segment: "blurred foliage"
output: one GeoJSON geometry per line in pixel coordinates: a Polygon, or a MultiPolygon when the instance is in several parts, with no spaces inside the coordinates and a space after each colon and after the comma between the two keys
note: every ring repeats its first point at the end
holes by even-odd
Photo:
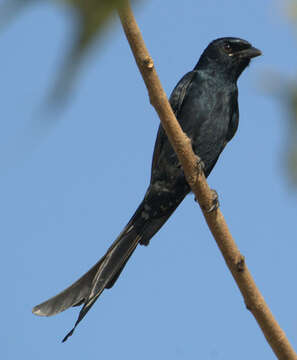
{"type": "MultiPolygon", "coordinates": [[[[279,101],[283,107],[285,119],[280,119],[286,122],[287,134],[287,139],[285,142],[284,154],[286,167],[287,168],[290,181],[296,188],[297,184],[297,75],[289,76],[286,74],[282,74],[275,70],[266,70],[263,74],[261,81],[261,86],[265,93],[269,94],[279,101]]],[[[297,0],[288,0],[280,2],[280,7],[285,15],[285,20],[288,20],[292,22],[295,33],[297,36],[297,0]]]]}
{"type": "MultiPolygon", "coordinates": [[[[285,110],[289,112],[289,136],[287,145],[288,149],[287,153],[288,155],[288,165],[290,176],[293,181],[294,185],[297,186],[297,80],[289,79],[282,87],[283,93],[286,95],[282,97],[285,110]]],[[[288,17],[291,21],[294,27],[296,39],[297,41],[297,0],[290,0],[286,2],[287,8],[286,12],[288,17]]]]}
{"type": "MultiPolygon", "coordinates": [[[[125,3],[125,0],[47,0],[63,6],[68,6],[70,11],[75,15],[75,30],[77,35],[74,44],[72,52],[72,56],[78,56],[78,54],[83,53],[94,37],[101,33],[103,28],[110,18],[113,12],[120,6],[125,3]]],[[[18,12],[27,6],[37,2],[41,2],[45,0],[2,0],[0,7],[0,23],[2,26],[8,22],[6,21],[13,19],[18,12]]]]}
{"type": "Polygon", "coordinates": [[[10,21],[15,18],[19,11],[26,7],[28,5],[36,1],[37,0],[2,0],[2,2],[0,5],[0,21],[1,29],[10,21]]]}
{"type": "MultiPolygon", "coordinates": [[[[65,60],[61,70],[57,77],[57,82],[51,97],[52,100],[58,101],[64,100],[65,95],[67,96],[81,60],[94,38],[102,35],[102,31],[114,12],[125,3],[125,0],[47,0],[63,6],[69,7],[69,12],[73,15],[74,23],[74,33],[72,41],[72,46],[69,52],[65,57],[65,60]]],[[[0,6],[0,23],[3,27],[8,21],[13,19],[18,12],[27,6],[37,2],[39,0],[4,0],[0,6]]]]}
{"type": "Polygon", "coordinates": [[[92,42],[94,38],[100,36],[105,26],[110,19],[114,11],[126,1],[124,0],[56,0],[57,3],[64,3],[70,7],[74,14],[75,18],[75,35],[74,35],[72,48],[66,57],[60,73],[57,78],[57,82],[51,97],[56,103],[57,99],[59,102],[63,101],[68,94],[75,76],[78,70],[78,67],[83,56],[92,42]]]}

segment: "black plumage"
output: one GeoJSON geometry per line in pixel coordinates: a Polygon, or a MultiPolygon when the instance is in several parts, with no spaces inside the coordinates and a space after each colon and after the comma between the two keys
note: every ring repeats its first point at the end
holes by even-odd
{"type": "MultiPolygon", "coordinates": [[[[210,43],[203,53],[194,69],[183,77],[176,86],[170,97],[170,104],[183,130],[191,140],[194,151],[204,163],[204,172],[207,177],[216,163],[221,152],[234,135],[237,129],[239,120],[237,79],[250,62],[251,58],[261,55],[261,52],[245,40],[230,37],[217,39],[210,43]]],[[[66,336],[63,341],[69,337],[104,289],[111,288],[115,282],[138,244],[147,245],[154,234],[159,230],[190,191],[190,189],[176,155],[161,125],[158,131],[153,157],[150,183],[143,200],[133,216],[122,232],[100,260],[84,275],[72,285],[56,296],[33,308],[33,313],[43,316],[49,316],[54,315],[72,306],[83,305],[74,327],[66,336]]]]}

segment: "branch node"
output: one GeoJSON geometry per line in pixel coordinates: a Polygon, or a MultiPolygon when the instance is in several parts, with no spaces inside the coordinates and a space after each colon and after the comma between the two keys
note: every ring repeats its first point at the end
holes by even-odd
{"type": "Polygon", "coordinates": [[[154,64],[152,58],[150,56],[146,56],[143,60],[144,67],[145,65],[147,69],[151,71],[154,67],[154,64]]]}
{"type": "Polygon", "coordinates": [[[236,262],[236,271],[239,272],[243,272],[245,269],[245,257],[242,255],[240,255],[236,262]]]}

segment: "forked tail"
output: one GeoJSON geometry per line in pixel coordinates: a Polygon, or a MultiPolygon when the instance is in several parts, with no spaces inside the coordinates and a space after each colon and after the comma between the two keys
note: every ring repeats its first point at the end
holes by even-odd
{"type": "Polygon", "coordinates": [[[162,217],[150,219],[144,211],[144,203],[142,202],[131,219],[122,232],[107,251],[105,255],[85,274],[73,284],[57,295],[38,305],[33,308],[33,313],[40,316],[51,316],[63,311],[73,306],[83,305],[73,329],[64,337],[63,342],[67,340],[68,337],[72,335],[76,327],[86,314],[103,291],[105,289],[111,288],[117,279],[139,242],[147,244],[152,236],[160,229],[172,213],[174,209],[162,217]]]}

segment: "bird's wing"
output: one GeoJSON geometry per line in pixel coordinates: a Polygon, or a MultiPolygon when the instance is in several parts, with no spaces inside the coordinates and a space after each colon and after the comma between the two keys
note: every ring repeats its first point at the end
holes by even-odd
{"type": "Polygon", "coordinates": [[[237,99],[238,95],[238,91],[236,90],[233,95],[231,99],[232,116],[231,116],[229,124],[228,131],[226,138],[226,142],[228,142],[232,139],[236,132],[238,127],[239,121],[239,111],[237,99]]]}
{"type": "MultiPolygon", "coordinates": [[[[177,119],[188,89],[191,82],[196,72],[197,71],[190,71],[182,77],[175,87],[170,96],[169,101],[173,111],[177,119]]],[[[166,136],[165,132],[161,125],[160,125],[157,136],[155,144],[152,162],[152,171],[156,166],[161,150],[165,140],[166,136]]]]}
{"type": "Polygon", "coordinates": [[[182,78],[177,84],[171,94],[169,101],[174,112],[177,118],[178,118],[179,112],[183,103],[185,96],[190,85],[196,72],[197,71],[190,71],[182,77],[182,78]]]}

